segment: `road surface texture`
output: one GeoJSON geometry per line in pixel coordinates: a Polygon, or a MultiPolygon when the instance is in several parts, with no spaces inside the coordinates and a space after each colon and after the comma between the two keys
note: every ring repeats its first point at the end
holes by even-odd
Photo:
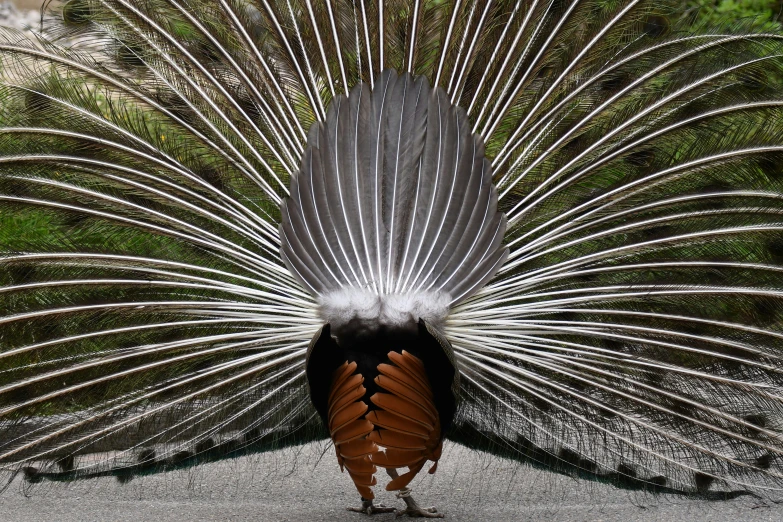
{"type": "MultiPolygon", "coordinates": [[[[30,486],[18,478],[0,498],[0,521],[54,521],[58,522],[151,521],[169,522],[180,521],[359,521],[388,522],[396,519],[393,514],[376,515],[371,518],[345,511],[346,505],[359,505],[359,499],[347,475],[341,474],[335,461],[332,448],[322,444],[310,445],[203,465],[191,470],[181,470],[137,478],[123,485],[113,478],[98,478],[71,484],[46,483],[30,486]]],[[[419,476],[413,483],[414,495],[422,505],[435,505],[451,521],[522,521],[526,520],[626,522],[647,521],[654,522],[701,520],[719,522],[783,521],[783,505],[748,497],[727,501],[702,501],[667,495],[654,495],[619,490],[611,486],[563,477],[469,450],[453,444],[447,447],[436,474],[419,476]]],[[[379,487],[379,501],[401,507],[403,502],[379,487]]]]}

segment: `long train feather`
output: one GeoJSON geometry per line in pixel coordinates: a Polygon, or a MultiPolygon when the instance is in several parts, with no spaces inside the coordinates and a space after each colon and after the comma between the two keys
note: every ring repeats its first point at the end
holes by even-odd
{"type": "Polygon", "coordinates": [[[70,0],[47,17],[39,40],[10,29],[0,29],[0,464],[12,474],[24,469],[29,480],[61,480],[160,471],[329,436],[309,394],[308,354],[326,322],[339,337],[352,329],[378,331],[424,319],[429,334],[461,378],[450,383],[458,401],[444,438],[562,472],[611,482],[619,486],[707,496],[739,490],[778,496],[783,482],[783,305],[783,36],[754,26],[693,29],[673,4],[638,0],[312,2],[308,0],[70,0]]]}

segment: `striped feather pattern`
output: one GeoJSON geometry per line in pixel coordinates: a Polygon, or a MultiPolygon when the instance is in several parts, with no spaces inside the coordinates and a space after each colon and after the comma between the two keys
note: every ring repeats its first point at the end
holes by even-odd
{"type": "Polygon", "coordinates": [[[392,491],[404,489],[429,460],[436,461],[429,473],[434,473],[442,451],[443,437],[429,382],[421,360],[404,350],[400,352],[388,352],[389,363],[379,363],[374,381],[382,391],[373,394],[368,398],[373,408],[368,412],[367,391],[363,384],[365,377],[357,371],[357,362],[345,362],[334,371],[328,399],[328,425],[339,465],[347,471],[363,499],[374,499],[372,488],[378,483],[375,474],[378,467],[393,469],[408,467],[409,471],[387,483],[386,489],[392,491]]]}
{"type": "MultiPolygon", "coordinates": [[[[324,123],[314,123],[300,169],[291,179],[291,196],[282,203],[281,254],[293,274],[316,296],[335,303],[337,294],[349,303],[337,307],[356,307],[355,298],[345,290],[376,295],[382,306],[388,306],[387,294],[403,295],[409,303],[419,294],[452,306],[472,295],[496,273],[508,253],[500,247],[505,231],[505,217],[497,211],[497,194],[492,182],[492,169],[480,138],[471,134],[466,112],[452,105],[443,89],[431,90],[425,78],[384,70],[376,80],[373,90],[363,83],[356,85],[348,97],[337,95],[329,106],[324,123]]],[[[323,313],[325,322],[335,324],[334,311],[323,313]]],[[[398,313],[408,312],[403,304],[398,313]]]]}

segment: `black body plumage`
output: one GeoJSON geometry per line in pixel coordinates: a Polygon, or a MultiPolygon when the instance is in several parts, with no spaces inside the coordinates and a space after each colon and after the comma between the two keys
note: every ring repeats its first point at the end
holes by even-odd
{"type": "Polygon", "coordinates": [[[359,335],[344,335],[338,338],[332,336],[331,328],[327,325],[316,334],[308,350],[306,365],[309,392],[316,410],[325,424],[327,416],[327,400],[333,373],[345,361],[357,362],[358,372],[365,376],[364,386],[367,390],[364,399],[371,411],[376,409],[369,399],[373,394],[384,391],[373,381],[378,374],[377,365],[390,362],[387,355],[390,351],[399,351],[403,349],[422,360],[427,370],[427,376],[431,384],[435,402],[441,421],[441,428],[445,433],[449,430],[456,412],[459,389],[459,373],[450,344],[432,327],[421,321],[413,328],[402,329],[385,326],[371,332],[362,331],[359,335]]]}

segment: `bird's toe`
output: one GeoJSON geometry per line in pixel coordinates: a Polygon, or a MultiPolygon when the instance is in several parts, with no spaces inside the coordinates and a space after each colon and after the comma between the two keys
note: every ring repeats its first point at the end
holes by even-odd
{"type": "Polygon", "coordinates": [[[360,507],[347,507],[347,511],[369,515],[379,514],[384,513],[389,513],[396,512],[396,509],[392,507],[387,507],[382,504],[374,504],[372,500],[366,500],[362,499],[362,503],[360,507]]]}
{"type": "Polygon", "coordinates": [[[396,516],[399,517],[405,515],[416,518],[444,518],[443,514],[437,512],[437,509],[433,507],[426,508],[414,507],[410,507],[396,512],[396,516]]]}

